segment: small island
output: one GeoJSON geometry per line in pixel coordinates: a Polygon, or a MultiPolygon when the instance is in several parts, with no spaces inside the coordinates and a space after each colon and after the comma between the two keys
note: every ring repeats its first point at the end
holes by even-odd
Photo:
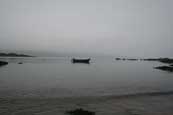
{"type": "Polygon", "coordinates": [[[23,54],[11,53],[0,53],[0,57],[35,57],[33,56],[23,54]]]}

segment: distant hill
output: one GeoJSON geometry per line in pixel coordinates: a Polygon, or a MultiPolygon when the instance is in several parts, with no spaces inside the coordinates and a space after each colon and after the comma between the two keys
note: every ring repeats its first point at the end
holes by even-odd
{"type": "Polygon", "coordinates": [[[35,57],[33,56],[23,54],[11,53],[0,53],[0,57],[35,57]]]}

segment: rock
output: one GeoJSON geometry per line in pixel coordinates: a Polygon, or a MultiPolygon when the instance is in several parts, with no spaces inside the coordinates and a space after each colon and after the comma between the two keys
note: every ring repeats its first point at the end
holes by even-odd
{"type": "Polygon", "coordinates": [[[132,58],[115,58],[115,60],[120,60],[127,61],[125,60],[132,61],[138,61],[138,59],[132,58]]]}
{"type": "Polygon", "coordinates": [[[155,67],[153,68],[157,69],[169,72],[173,72],[173,67],[171,66],[157,66],[159,67],[155,67]]]}
{"type": "Polygon", "coordinates": [[[138,61],[138,59],[135,59],[131,58],[133,59],[128,59],[126,60],[133,61],[138,61]]]}
{"type": "Polygon", "coordinates": [[[169,64],[173,64],[173,59],[169,58],[151,58],[147,59],[142,59],[145,61],[156,61],[169,64]]]}
{"type": "Polygon", "coordinates": [[[115,58],[115,60],[121,60],[121,58],[115,58]]]}
{"type": "Polygon", "coordinates": [[[0,66],[3,66],[8,64],[8,62],[2,61],[0,61],[0,66]]]}
{"type": "Polygon", "coordinates": [[[160,60],[159,61],[163,63],[172,64],[173,63],[173,59],[167,58],[160,58],[160,60]]]}
{"type": "Polygon", "coordinates": [[[65,112],[70,115],[95,115],[95,112],[84,110],[81,108],[73,110],[70,111],[65,112]]]}

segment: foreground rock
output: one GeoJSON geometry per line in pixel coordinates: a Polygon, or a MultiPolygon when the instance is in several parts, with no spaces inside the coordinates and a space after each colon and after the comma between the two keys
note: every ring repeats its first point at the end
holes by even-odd
{"type": "Polygon", "coordinates": [[[70,111],[65,112],[70,115],[95,115],[95,112],[91,112],[91,111],[84,110],[80,108],[81,109],[77,109],[70,111]]]}
{"type": "Polygon", "coordinates": [[[157,69],[169,72],[173,72],[173,66],[159,66],[154,68],[157,69]]]}
{"type": "Polygon", "coordinates": [[[2,61],[0,61],[0,66],[3,66],[8,64],[8,62],[2,61]]]}
{"type": "MultiPolygon", "coordinates": [[[[69,115],[65,112],[68,110],[75,110],[75,108],[86,108],[83,110],[90,110],[95,111],[95,115],[173,115],[173,102],[172,104],[173,96],[173,91],[169,91],[164,93],[162,92],[153,93],[149,93],[149,95],[146,93],[141,95],[125,96],[120,97],[119,95],[118,97],[111,95],[113,96],[109,96],[103,97],[105,96],[97,97],[81,97],[77,98],[73,97],[67,98],[15,98],[17,97],[10,98],[4,97],[4,96],[0,98],[0,115],[69,115]]],[[[82,115],[86,115],[84,114],[79,114],[82,115]]]]}

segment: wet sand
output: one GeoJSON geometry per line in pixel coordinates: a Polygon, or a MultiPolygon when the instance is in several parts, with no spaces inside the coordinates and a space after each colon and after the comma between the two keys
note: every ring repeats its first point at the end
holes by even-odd
{"type": "Polygon", "coordinates": [[[60,98],[0,98],[0,115],[66,115],[65,112],[69,110],[72,110],[78,108],[82,108],[88,110],[97,112],[96,113],[96,115],[172,115],[173,113],[173,93],[171,92],[164,92],[158,93],[160,92],[148,93],[137,94],[118,96],[114,96],[92,97],[82,97],[60,98]]]}

